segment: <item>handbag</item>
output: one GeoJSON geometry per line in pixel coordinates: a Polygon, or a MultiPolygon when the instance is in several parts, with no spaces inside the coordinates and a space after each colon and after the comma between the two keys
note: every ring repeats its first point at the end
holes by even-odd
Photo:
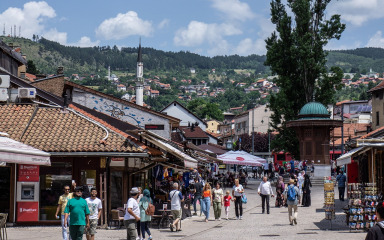
{"type": "Polygon", "coordinates": [[[245,205],[247,202],[247,198],[245,194],[243,194],[242,197],[242,201],[245,205]]]}

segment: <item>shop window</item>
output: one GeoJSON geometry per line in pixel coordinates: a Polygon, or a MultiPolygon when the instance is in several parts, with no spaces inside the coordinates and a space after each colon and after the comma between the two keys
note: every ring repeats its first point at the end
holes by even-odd
{"type": "Polygon", "coordinates": [[[40,216],[39,220],[55,220],[55,214],[59,198],[63,194],[64,194],[63,190],[65,185],[72,186],[72,162],[51,162],[51,166],[41,166],[40,169],[40,216]]]}

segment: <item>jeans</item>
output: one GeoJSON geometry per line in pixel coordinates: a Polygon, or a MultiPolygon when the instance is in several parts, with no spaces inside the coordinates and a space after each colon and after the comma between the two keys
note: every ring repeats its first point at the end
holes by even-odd
{"type": "Polygon", "coordinates": [[[242,197],[240,196],[236,196],[235,203],[235,211],[236,217],[239,217],[243,215],[242,201],[242,197]],[[240,213],[239,215],[239,211],[240,209],[240,213]]]}
{"type": "Polygon", "coordinates": [[[195,196],[193,200],[194,213],[195,212],[196,214],[196,205],[198,199],[200,203],[200,216],[202,212],[202,197],[200,196],[195,196]]]}
{"type": "Polygon", "coordinates": [[[345,187],[338,187],[339,193],[339,200],[344,201],[344,199],[345,187]]]}
{"type": "Polygon", "coordinates": [[[262,211],[264,214],[265,210],[265,204],[266,202],[267,212],[268,214],[270,211],[270,204],[269,206],[270,195],[266,195],[260,194],[260,195],[262,199],[262,211]]]}
{"type": "Polygon", "coordinates": [[[205,197],[207,198],[202,199],[202,205],[201,203],[202,210],[204,214],[205,215],[207,220],[209,219],[210,206],[211,202],[210,197],[205,197]]]}
{"type": "Polygon", "coordinates": [[[220,219],[221,215],[221,202],[213,202],[213,207],[214,211],[215,219],[220,219]]]}
{"type": "MultiPolygon", "coordinates": [[[[69,229],[68,232],[66,227],[64,227],[64,225],[65,215],[61,215],[61,219],[62,233],[63,240],[69,240],[67,239],[71,240],[71,236],[69,235],[68,237],[69,229]]],[[[67,226],[69,226],[70,219],[70,215],[69,214],[67,221],[67,226]]]]}
{"type": "Polygon", "coordinates": [[[127,231],[127,240],[136,240],[137,236],[136,225],[136,220],[134,219],[130,219],[132,220],[124,220],[124,226],[126,227],[127,231]]]}
{"type": "Polygon", "coordinates": [[[73,240],[82,240],[83,238],[84,233],[85,225],[70,225],[69,227],[70,235],[72,239],[73,240]]]}
{"type": "Polygon", "coordinates": [[[294,219],[295,221],[297,218],[298,213],[298,209],[297,205],[288,205],[289,220],[292,225],[294,219]],[[292,210],[294,211],[292,215],[292,210]]]}
{"type": "Polygon", "coordinates": [[[147,222],[140,222],[142,237],[144,240],[145,238],[145,233],[147,233],[150,237],[151,233],[148,227],[148,226],[150,222],[146,221],[147,222]]]}

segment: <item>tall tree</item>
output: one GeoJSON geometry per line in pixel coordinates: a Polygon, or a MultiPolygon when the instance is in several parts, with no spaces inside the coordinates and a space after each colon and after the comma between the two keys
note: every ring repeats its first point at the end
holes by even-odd
{"type": "Polygon", "coordinates": [[[272,0],[271,5],[271,22],[276,25],[276,29],[268,39],[266,39],[267,57],[265,64],[271,68],[271,71],[279,76],[275,81],[277,85],[280,89],[279,92],[271,96],[269,107],[273,112],[271,125],[279,132],[272,144],[272,147],[278,150],[283,150],[291,152],[295,156],[299,156],[298,140],[293,130],[286,127],[286,121],[295,120],[301,107],[308,102],[312,101],[313,97],[318,101],[324,104],[333,102],[333,96],[337,88],[341,88],[342,70],[336,67],[329,69],[332,74],[329,75],[326,67],[326,53],[323,48],[331,39],[339,39],[346,26],[340,22],[340,15],[333,15],[327,20],[325,17],[325,11],[331,0],[287,0],[287,4],[283,4],[281,0],[272,0]]]}

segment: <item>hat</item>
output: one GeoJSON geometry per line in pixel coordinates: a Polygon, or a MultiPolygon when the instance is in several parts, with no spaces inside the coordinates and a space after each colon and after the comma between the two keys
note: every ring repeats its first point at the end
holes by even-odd
{"type": "Polygon", "coordinates": [[[130,194],[138,194],[139,192],[139,191],[137,187],[133,187],[130,191],[130,194]]]}
{"type": "Polygon", "coordinates": [[[76,191],[74,192],[79,191],[83,192],[83,187],[79,186],[74,189],[76,191]]]}

